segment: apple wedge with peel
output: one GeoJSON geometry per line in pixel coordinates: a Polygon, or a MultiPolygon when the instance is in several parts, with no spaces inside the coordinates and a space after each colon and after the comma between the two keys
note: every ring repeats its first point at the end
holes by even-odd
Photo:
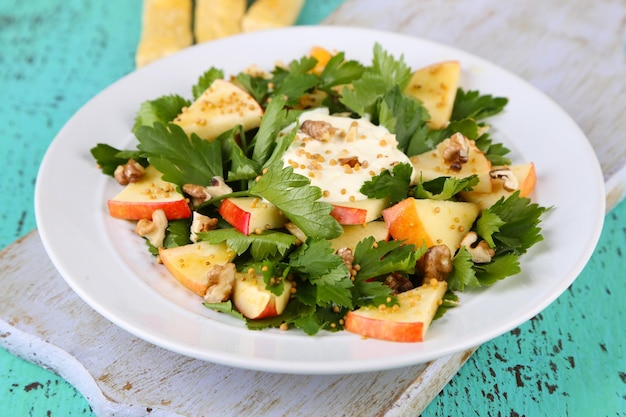
{"type": "Polygon", "coordinates": [[[246,131],[259,126],[264,112],[258,102],[249,94],[231,82],[221,79],[216,79],[202,94],[196,101],[186,108],[174,119],[174,123],[180,126],[189,136],[193,133],[206,140],[212,140],[222,133],[239,125],[246,131]]]}
{"type": "Polygon", "coordinates": [[[291,281],[284,281],[284,289],[281,295],[276,295],[267,289],[262,276],[254,273],[237,273],[236,275],[232,300],[234,306],[243,316],[249,319],[259,319],[277,316],[283,313],[289,301],[291,292],[292,285],[291,281]]]}
{"type": "Polygon", "coordinates": [[[333,207],[331,214],[337,221],[340,225],[361,225],[374,220],[380,218],[382,210],[388,206],[389,201],[386,197],[382,199],[367,199],[350,202],[344,202],[330,203],[333,207]]]}
{"type": "Polygon", "coordinates": [[[209,286],[209,271],[216,265],[224,265],[235,259],[236,252],[230,248],[224,243],[214,244],[204,241],[171,248],[159,248],[159,254],[160,260],[170,273],[184,286],[198,295],[204,297],[209,286]]]}
{"type": "Polygon", "coordinates": [[[390,236],[396,240],[401,240],[408,244],[413,244],[420,248],[423,244],[429,247],[436,245],[443,244],[448,246],[452,254],[456,253],[462,239],[470,230],[480,211],[478,205],[469,202],[443,201],[424,199],[408,198],[383,211],[383,217],[388,227],[390,236]]]}
{"type": "Polygon", "coordinates": [[[477,175],[479,179],[478,184],[473,187],[472,191],[481,192],[492,192],[492,183],[489,173],[492,169],[492,165],[483,152],[476,147],[474,141],[468,140],[468,147],[467,162],[463,163],[459,170],[453,170],[448,162],[444,159],[444,155],[451,146],[451,139],[448,138],[443,141],[434,149],[411,157],[410,159],[418,178],[420,178],[424,181],[429,181],[444,176],[448,176],[458,178],[464,178],[473,175],[477,175]]]}
{"type": "Polygon", "coordinates": [[[459,61],[446,61],[427,66],[427,67],[416,70],[413,74],[404,92],[409,95],[420,100],[428,111],[431,117],[428,124],[431,129],[439,129],[445,127],[450,120],[454,104],[461,71],[461,67],[459,61]]]}
{"type": "Polygon", "coordinates": [[[181,193],[177,192],[174,184],[162,180],[161,173],[151,166],[147,166],[143,175],[138,181],[127,184],[118,194],[107,202],[109,213],[114,218],[130,220],[151,219],[153,212],[159,209],[163,210],[168,220],[182,219],[190,217],[192,213],[187,201],[181,193]]]}
{"type": "MultiPolygon", "coordinates": [[[[475,203],[482,209],[486,209],[490,207],[502,198],[507,198],[514,193],[516,189],[505,189],[505,181],[498,179],[492,179],[493,186],[491,193],[482,193],[474,191],[464,192],[460,193],[460,197],[469,202],[475,203]]],[[[518,186],[517,187],[520,193],[520,197],[529,197],[536,185],[537,176],[534,163],[530,162],[525,164],[515,165],[508,167],[512,175],[516,178],[518,186]]]]}
{"type": "Polygon", "coordinates": [[[343,226],[343,233],[338,237],[330,240],[331,246],[336,250],[343,248],[350,248],[353,252],[359,242],[369,237],[374,237],[375,241],[387,240],[389,236],[387,225],[382,221],[373,221],[362,225],[347,225],[343,226]]]}
{"type": "Polygon", "coordinates": [[[365,337],[397,342],[422,342],[447,289],[447,283],[443,281],[431,280],[431,282],[397,295],[398,305],[392,307],[380,306],[372,306],[362,307],[347,314],[345,320],[344,328],[348,331],[365,337]]]}
{"type": "Polygon", "coordinates": [[[221,216],[230,224],[235,228],[246,235],[253,233],[259,234],[263,231],[283,227],[288,220],[280,211],[277,207],[268,202],[266,202],[254,197],[233,197],[222,200],[218,210],[221,216]]]}

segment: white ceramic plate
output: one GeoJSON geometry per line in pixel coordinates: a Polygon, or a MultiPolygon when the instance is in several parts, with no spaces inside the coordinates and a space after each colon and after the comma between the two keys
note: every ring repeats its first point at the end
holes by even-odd
{"type": "Polygon", "coordinates": [[[95,310],[130,333],[162,347],[192,357],[232,366],[264,371],[317,374],[346,373],[380,370],[418,364],[479,345],[527,321],[547,306],[573,282],[590,257],[601,232],[604,216],[604,187],[602,173],[591,146],[579,128],[555,103],[524,81],[490,63],[459,50],[407,36],[370,30],[332,27],[299,27],[239,36],[196,46],[128,75],[98,94],[72,117],[56,137],[45,156],[37,180],[35,201],[38,229],[50,258],[71,288],[95,310]],[[226,74],[235,74],[253,63],[270,70],[277,60],[285,62],[305,55],[313,45],[346,52],[347,58],[370,63],[375,41],[397,57],[402,54],[412,69],[450,58],[462,62],[462,87],[511,99],[505,113],[492,120],[497,130],[494,136],[512,149],[515,162],[534,161],[539,175],[534,198],[542,206],[555,206],[542,223],[545,241],[537,245],[522,259],[523,272],[484,290],[461,295],[461,305],[433,324],[424,343],[407,344],[368,340],[346,332],[323,333],[311,338],[296,331],[248,331],[240,321],[204,309],[199,298],[181,287],[147,252],[142,239],[137,238],[130,223],[109,218],[105,202],[120,188],[98,170],[88,150],[99,142],[127,149],[135,146],[130,130],[140,102],[174,92],[190,98],[190,90],[200,74],[212,66],[222,68],[226,74]]]}

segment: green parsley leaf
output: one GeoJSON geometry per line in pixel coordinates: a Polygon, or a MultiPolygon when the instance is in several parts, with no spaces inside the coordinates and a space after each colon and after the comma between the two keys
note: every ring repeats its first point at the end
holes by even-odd
{"type": "Polygon", "coordinates": [[[227,314],[241,320],[245,320],[244,316],[236,310],[233,306],[231,300],[223,302],[217,303],[212,303],[204,302],[203,304],[206,308],[227,314]]]}
{"type": "Polygon", "coordinates": [[[191,242],[189,238],[190,232],[190,219],[182,219],[178,220],[169,220],[163,244],[164,248],[169,248],[187,245],[191,242]]]}
{"type": "Polygon", "coordinates": [[[511,165],[511,159],[505,156],[511,151],[501,143],[493,143],[487,132],[479,137],[475,141],[477,148],[481,150],[485,155],[492,165],[496,166],[499,165],[511,165]]]}
{"type": "Polygon", "coordinates": [[[228,182],[241,181],[246,181],[255,178],[261,170],[261,166],[248,157],[237,141],[237,137],[241,138],[245,135],[241,125],[234,128],[219,135],[215,140],[220,141],[222,145],[222,154],[224,170],[227,171],[226,179],[228,182]]]}
{"type": "Polygon", "coordinates": [[[284,98],[279,96],[272,99],[264,113],[258,130],[250,145],[253,146],[251,159],[261,166],[264,166],[271,156],[276,146],[276,138],[279,132],[294,119],[293,115],[289,116],[285,108],[286,102],[284,98]]]}
{"type": "Polygon", "coordinates": [[[506,199],[501,199],[487,210],[493,213],[505,223],[500,226],[498,231],[492,234],[496,249],[496,254],[500,254],[512,252],[517,255],[523,254],[532,246],[543,239],[539,225],[541,216],[547,209],[531,202],[529,198],[519,196],[518,190],[506,199]]]}
{"type": "Polygon", "coordinates": [[[269,86],[270,80],[263,77],[257,76],[253,76],[249,74],[245,73],[239,73],[235,79],[235,83],[246,91],[253,96],[254,99],[261,105],[265,108],[265,102],[269,93],[269,86]]]}
{"type": "Polygon", "coordinates": [[[203,73],[199,78],[197,83],[192,87],[192,91],[194,99],[196,100],[202,95],[205,90],[207,90],[216,79],[224,79],[224,72],[220,69],[213,67],[203,73]]]}
{"type": "Polygon", "coordinates": [[[293,172],[293,168],[289,166],[284,168],[280,161],[267,167],[267,172],[260,177],[249,189],[250,194],[266,199],[277,207],[282,213],[302,230],[307,237],[315,239],[331,239],[340,235],[344,231],[338,223],[330,214],[332,206],[327,203],[317,201],[323,194],[319,187],[311,186],[308,178],[293,172]]]}
{"type": "Polygon", "coordinates": [[[508,98],[498,97],[494,97],[490,95],[481,95],[479,91],[469,91],[465,92],[462,88],[458,88],[451,117],[451,121],[455,121],[467,118],[471,118],[477,120],[481,120],[490,116],[500,113],[504,108],[508,102],[508,98]]]}
{"type": "Polygon", "coordinates": [[[290,63],[287,69],[277,66],[273,72],[274,76],[272,80],[275,86],[271,94],[272,97],[285,97],[287,106],[293,106],[299,103],[300,97],[314,88],[319,82],[319,76],[308,72],[315,67],[317,60],[311,57],[302,57],[299,61],[295,60],[290,63]]]}
{"type": "Polygon", "coordinates": [[[451,200],[457,193],[471,190],[479,181],[478,175],[471,175],[465,178],[447,177],[441,177],[425,182],[419,181],[415,187],[413,193],[415,198],[439,200],[451,200]]]}
{"type": "Polygon", "coordinates": [[[403,55],[398,60],[385,51],[380,44],[376,43],[374,47],[374,55],[372,65],[365,68],[363,73],[360,79],[354,80],[353,84],[353,88],[345,87],[342,90],[341,102],[353,111],[362,116],[374,114],[378,100],[385,95],[388,91],[397,86],[401,89],[402,91],[410,79],[411,75],[410,67],[404,62],[403,55]]]}
{"type": "Polygon", "coordinates": [[[404,152],[408,149],[413,138],[426,125],[426,121],[430,118],[429,114],[425,107],[417,100],[402,93],[397,85],[387,92],[378,103],[377,109],[379,123],[388,128],[390,132],[395,134],[398,142],[398,148],[404,152]]]}
{"type": "Polygon", "coordinates": [[[354,253],[354,258],[353,265],[359,265],[359,270],[356,276],[360,279],[366,279],[389,274],[393,272],[402,272],[413,273],[416,262],[425,252],[425,248],[416,249],[414,245],[406,245],[401,242],[396,240],[375,242],[373,237],[368,237],[357,244],[354,253]]]}
{"type": "Polygon", "coordinates": [[[96,162],[104,174],[111,176],[113,176],[116,168],[120,165],[125,165],[131,158],[145,167],[148,165],[146,158],[142,157],[140,152],[134,151],[122,151],[106,144],[100,143],[93,147],[90,151],[96,162]]]}
{"type": "MultiPolygon", "coordinates": [[[[316,304],[323,306],[331,302],[347,307],[352,308],[352,296],[349,288],[353,286],[348,270],[341,257],[336,254],[329,241],[325,240],[309,240],[290,255],[289,264],[292,272],[314,285],[316,289],[316,304]]],[[[298,292],[302,286],[298,284],[298,292]]]]}
{"type": "Polygon", "coordinates": [[[334,94],[332,87],[349,84],[360,78],[363,73],[364,69],[363,65],[356,61],[345,61],[344,58],[345,54],[341,52],[335,55],[328,61],[320,75],[320,84],[317,89],[333,94],[334,94]]]}
{"type": "Polygon", "coordinates": [[[137,129],[136,134],[139,143],[138,147],[147,157],[149,161],[157,170],[163,174],[163,179],[181,186],[185,184],[208,185],[213,177],[223,175],[221,142],[216,140],[212,141],[203,140],[193,133],[190,139],[179,125],[173,124],[166,126],[158,122],[151,126],[142,126],[137,129]]]}
{"type": "Polygon", "coordinates": [[[394,165],[392,171],[386,170],[375,176],[370,180],[365,182],[359,191],[370,198],[376,199],[380,199],[389,197],[389,203],[394,204],[406,198],[409,191],[413,167],[409,164],[402,163],[394,165]]]}
{"type": "Polygon", "coordinates": [[[383,48],[378,42],[374,46],[374,56],[372,66],[373,72],[382,76],[387,86],[392,87],[398,85],[402,91],[406,87],[411,77],[411,68],[405,63],[403,55],[402,55],[397,59],[385,50],[383,48]]]}
{"type": "Polygon", "coordinates": [[[482,264],[476,264],[473,266],[477,278],[481,286],[489,286],[502,279],[518,274],[521,270],[519,263],[518,256],[514,254],[510,253],[494,257],[491,262],[482,264]]]}
{"type": "Polygon", "coordinates": [[[464,291],[466,287],[474,288],[476,287],[480,287],[480,283],[473,268],[474,264],[472,260],[471,256],[466,247],[462,246],[453,259],[453,269],[447,278],[448,286],[448,291],[464,291]]]}
{"type": "Polygon", "coordinates": [[[493,234],[499,231],[500,227],[505,223],[498,215],[493,212],[489,210],[483,210],[481,214],[476,222],[475,230],[478,235],[482,237],[488,244],[491,248],[495,248],[495,243],[493,239],[493,234]]]}
{"type": "Polygon", "coordinates": [[[293,235],[271,230],[264,231],[260,234],[256,234],[246,235],[233,228],[217,229],[206,232],[201,232],[197,234],[199,239],[208,241],[213,244],[224,242],[240,256],[249,249],[252,257],[255,261],[261,261],[268,258],[272,258],[278,255],[283,256],[291,246],[295,244],[296,239],[293,235]]]}
{"type": "Polygon", "coordinates": [[[136,132],[139,127],[144,126],[153,126],[154,123],[158,122],[165,125],[175,119],[182,110],[182,108],[191,105],[190,101],[178,95],[166,95],[154,100],[149,100],[142,103],[136,117],[132,131],[136,132]]]}

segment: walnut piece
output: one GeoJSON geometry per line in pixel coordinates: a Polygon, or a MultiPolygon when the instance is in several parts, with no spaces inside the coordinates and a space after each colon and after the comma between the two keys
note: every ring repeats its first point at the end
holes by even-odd
{"type": "Polygon", "coordinates": [[[503,187],[508,191],[516,191],[519,187],[519,183],[517,178],[511,170],[506,168],[497,168],[499,169],[494,169],[489,172],[489,174],[492,179],[501,180],[503,181],[503,187]]]}
{"type": "Polygon", "coordinates": [[[495,251],[490,247],[486,241],[482,240],[476,243],[478,239],[478,235],[474,232],[468,232],[463,238],[460,243],[461,246],[466,248],[472,257],[472,261],[475,263],[486,263],[490,262],[495,254],[495,251]]]}
{"type": "Polygon", "coordinates": [[[207,216],[194,211],[193,213],[192,222],[190,229],[190,240],[195,243],[197,240],[197,233],[210,231],[216,228],[218,223],[218,219],[207,216]]]}
{"type": "Polygon", "coordinates": [[[227,185],[222,177],[217,176],[212,178],[209,186],[203,186],[195,184],[184,184],[182,187],[183,192],[190,196],[194,205],[197,206],[209,200],[214,197],[217,197],[234,192],[231,187],[227,185]]]}
{"type": "Polygon", "coordinates": [[[166,231],[168,225],[168,221],[165,213],[161,208],[152,212],[152,220],[146,219],[142,219],[137,222],[135,230],[138,235],[148,239],[151,244],[156,248],[163,247],[163,243],[166,231]]]}
{"type": "Polygon", "coordinates": [[[357,165],[361,165],[361,164],[357,156],[350,156],[352,157],[338,158],[338,161],[341,166],[346,165],[351,166],[349,167],[353,168],[357,165]]]}
{"type": "Polygon", "coordinates": [[[394,294],[398,294],[413,289],[413,283],[406,277],[398,272],[394,272],[389,275],[385,278],[384,283],[386,285],[393,290],[394,294]]]}
{"type": "Polygon", "coordinates": [[[224,265],[214,265],[207,274],[209,285],[204,297],[204,301],[211,303],[217,303],[225,301],[229,299],[233,290],[233,286],[235,281],[235,275],[236,269],[234,263],[228,263],[224,265]]]}
{"type": "Polygon", "coordinates": [[[424,282],[429,282],[430,279],[436,279],[439,281],[444,281],[453,269],[451,252],[447,245],[441,245],[431,246],[422,257],[417,262],[416,266],[422,277],[424,282]]]}
{"type": "Polygon", "coordinates": [[[324,121],[306,120],[300,125],[300,130],[304,133],[310,136],[310,137],[319,141],[328,141],[331,135],[335,134],[335,128],[329,123],[324,121]]]}
{"type": "Polygon", "coordinates": [[[469,142],[466,137],[459,133],[456,133],[449,138],[449,143],[442,152],[442,156],[445,162],[449,165],[451,170],[457,171],[461,170],[462,166],[468,161],[469,149],[469,142]]]}
{"type": "Polygon", "coordinates": [[[126,164],[117,166],[114,172],[114,179],[121,185],[126,185],[133,182],[137,182],[144,174],[145,170],[143,166],[137,162],[130,158],[126,164]]]}

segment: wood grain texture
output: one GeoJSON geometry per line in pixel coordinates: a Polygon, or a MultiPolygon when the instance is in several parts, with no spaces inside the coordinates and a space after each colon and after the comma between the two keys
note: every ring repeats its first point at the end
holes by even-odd
{"type": "Polygon", "coordinates": [[[294,375],[248,371],[192,359],[154,346],[128,333],[104,319],[81,300],[65,283],[48,260],[37,233],[33,232],[0,253],[0,268],[5,272],[0,280],[0,346],[23,358],[54,371],[81,391],[90,403],[96,415],[140,416],[151,410],[150,415],[216,416],[223,415],[288,415],[292,416],[341,415],[349,408],[351,415],[368,416],[402,416],[409,412],[421,412],[460,368],[474,350],[463,352],[422,365],[388,371],[346,375],[294,375]]]}

